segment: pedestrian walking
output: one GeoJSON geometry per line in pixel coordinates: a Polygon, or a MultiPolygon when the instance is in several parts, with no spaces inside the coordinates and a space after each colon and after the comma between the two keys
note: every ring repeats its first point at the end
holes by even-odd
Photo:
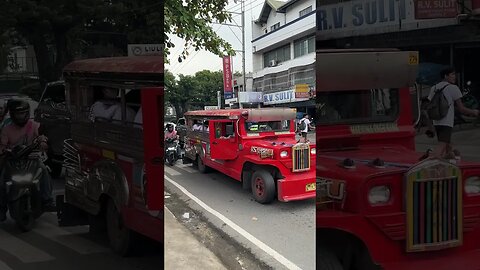
{"type": "Polygon", "coordinates": [[[454,150],[451,140],[452,131],[454,124],[455,105],[461,114],[472,115],[478,117],[479,111],[466,108],[461,101],[462,93],[456,84],[455,86],[456,78],[455,68],[450,67],[441,71],[440,75],[442,79],[442,81],[433,86],[431,89],[428,97],[429,103],[427,110],[429,118],[434,121],[433,122],[437,136],[438,144],[434,152],[435,157],[450,159],[459,158],[460,154],[457,150],[454,150]]]}

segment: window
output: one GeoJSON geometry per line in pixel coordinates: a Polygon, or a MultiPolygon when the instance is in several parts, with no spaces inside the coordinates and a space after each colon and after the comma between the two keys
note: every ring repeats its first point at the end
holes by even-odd
{"type": "Polygon", "coordinates": [[[280,26],[280,22],[277,23],[271,26],[271,31],[273,31],[279,28],[280,26]]]}
{"type": "Polygon", "coordinates": [[[298,40],[294,42],[294,58],[296,58],[307,54],[312,53],[315,51],[315,41],[314,36],[311,36],[306,38],[298,40]]]}
{"type": "Polygon", "coordinates": [[[216,123],[215,124],[215,137],[218,139],[227,139],[234,138],[234,122],[218,122],[216,123]]]}
{"type": "Polygon", "coordinates": [[[267,121],[257,122],[249,121],[245,123],[245,126],[247,133],[271,132],[285,132],[290,130],[290,121],[288,120],[283,120],[279,121],[267,121]]]}
{"type": "Polygon", "coordinates": [[[321,124],[354,123],[364,123],[387,122],[391,122],[397,119],[399,112],[399,98],[398,89],[370,89],[368,90],[342,91],[336,92],[324,92],[316,96],[318,101],[317,116],[317,121],[321,124]]]}
{"type": "Polygon", "coordinates": [[[275,49],[264,54],[264,67],[269,67],[271,62],[269,61],[274,60],[278,63],[289,60],[291,59],[290,54],[290,46],[288,43],[288,45],[275,49]]]}
{"type": "Polygon", "coordinates": [[[311,12],[312,12],[312,6],[310,6],[304,9],[299,12],[299,17],[305,16],[306,15],[311,12]]]}

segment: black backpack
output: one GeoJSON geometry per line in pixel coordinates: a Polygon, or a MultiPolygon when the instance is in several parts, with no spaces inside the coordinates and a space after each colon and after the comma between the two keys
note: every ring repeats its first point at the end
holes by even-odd
{"type": "Polygon", "coordinates": [[[448,101],[443,93],[443,91],[446,87],[450,85],[451,84],[446,84],[445,86],[440,89],[436,89],[434,90],[434,94],[432,98],[428,104],[426,109],[428,115],[431,120],[440,120],[444,118],[448,113],[448,112],[450,105],[448,101]]]}
{"type": "Polygon", "coordinates": [[[303,131],[306,127],[306,123],[305,123],[304,119],[302,119],[299,124],[299,131],[303,131]]]}

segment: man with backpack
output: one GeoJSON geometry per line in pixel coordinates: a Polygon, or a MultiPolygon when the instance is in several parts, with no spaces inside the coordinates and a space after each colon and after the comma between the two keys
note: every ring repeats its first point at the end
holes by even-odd
{"type": "Polygon", "coordinates": [[[427,112],[429,117],[433,122],[439,143],[435,152],[435,156],[440,158],[453,159],[460,154],[458,152],[454,153],[451,141],[452,130],[454,125],[454,109],[455,105],[462,114],[471,115],[478,117],[479,111],[466,108],[461,101],[462,94],[459,88],[455,84],[456,80],[456,76],[454,68],[450,67],[441,71],[440,75],[443,80],[432,87],[429,94],[428,99],[430,101],[427,107],[427,112]]]}
{"type": "Polygon", "coordinates": [[[308,141],[307,138],[308,130],[309,128],[313,129],[314,127],[311,126],[311,123],[309,119],[308,118],[308,114],[304,114],[302,119],[299,121],[298,126],[298,130],[303,138],[303,142],[307,142],[308,141]]]}

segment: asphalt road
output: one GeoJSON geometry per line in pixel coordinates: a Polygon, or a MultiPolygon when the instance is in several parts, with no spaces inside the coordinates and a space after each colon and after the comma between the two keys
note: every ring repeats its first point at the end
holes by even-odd
{"type": "MultiPolygon", "coordinates": [[[[129,270],[133,269],[152,270],[163,269],[163,250],[160,245],[149,241],[143,242],[136,255],[126,258],[122,258],[111,251],[105,235],[92,235],[88,233],[88,226],[58,227],[56,213],[45,213],[37,220],[35,228],[29,232],[21,232],[16,226],[14,222],[10,219],[0,225],[0,270],[61,270],[65,269],[72,270],[98,269],[107,270],[129,270]]],[[[61,182],[57,181],[55,193],[61,193],[61,182]]]]}
{"type": "MultiPolygon", "coordinates": [[[[216,171],[206,174],[201,174],[189,164],[184,166],[179,160],[174,167],[165,166],[165,173],[166,177],[165,186],[168,192],[174,193],[182,200],[186,201],[190,207],[198,211],[208,219],[211,224],[221,230],[247,248],[261,261],[275,269],[296,269],[313,270],[315,257],[315,228],[314,219],[315,207],[313,199],[309,200],[284,203],[276,201],[268,205],[263,205],[254,201],[250,192],[242,190],[241,183],[216,171]],[[192,195],[185,195],[185,191],[192,195]]],[[[315,139],[313,133],[311,139],[315,139]]]]}

